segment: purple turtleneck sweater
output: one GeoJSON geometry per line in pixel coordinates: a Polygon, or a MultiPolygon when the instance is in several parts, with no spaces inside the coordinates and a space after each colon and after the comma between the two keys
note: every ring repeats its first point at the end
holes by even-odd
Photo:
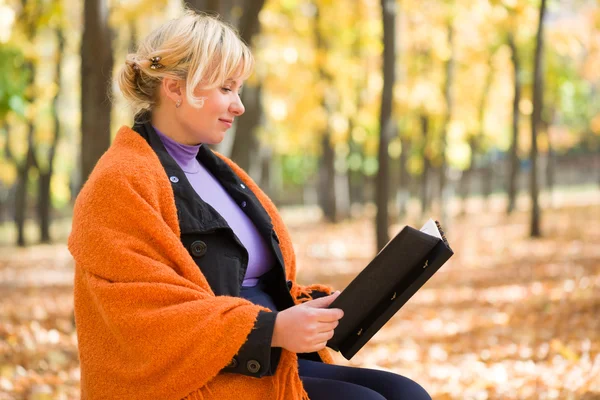
{"type": "Polygon", "coordinates": [[[255,286],[258,282],[258,277],[270,270],[274,262],[273,256],[253,223],[240,207],[223,188],[218,181],[196,158],[201,145],[186,145],[175,142],[154,127],[167,151],[184,172],[187,178],[196,192],[204,201],[212,206],[226,221],[248,252],[248,266],[242,286],[255,286]]]}

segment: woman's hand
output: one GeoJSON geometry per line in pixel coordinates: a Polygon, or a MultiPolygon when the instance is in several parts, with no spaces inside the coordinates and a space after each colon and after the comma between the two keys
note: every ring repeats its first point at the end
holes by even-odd
{"type": "Polygon", "coordinates": [[[278,313],[276,318],[271,347],[281,347],[289,351],[297,353],[306,353],[318,351],[325,348],[327,341],[333,337],[334,331],[338,324],[338,320],[343,317],[343,311],[340,309],[326,309],[338,296],[340,292],[338,291],[330,295],[306,302],[292,307],[278,313]]]}

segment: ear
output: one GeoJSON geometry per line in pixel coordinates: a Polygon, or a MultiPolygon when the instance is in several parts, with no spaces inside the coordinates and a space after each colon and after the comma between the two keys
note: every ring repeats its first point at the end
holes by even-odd
{"type": "Polygon", "coordinates": [[[179,100],[181,100],[183,96],[182,84],[181,80],[167,77],[163,78],[161,86],[164,93],[169,99],[175,103],[179,100]]]}

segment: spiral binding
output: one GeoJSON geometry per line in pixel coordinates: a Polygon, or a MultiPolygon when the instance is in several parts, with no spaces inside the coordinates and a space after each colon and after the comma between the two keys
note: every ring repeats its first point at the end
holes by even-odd
{"type": "Polygon", "coordinates": [[[434,221],[442,237],[442,239],[445,245],[449,248],[450,248],[449,244],[446,238],[445,233],[440,224],[439,221],[436,220],[434,221]]]}

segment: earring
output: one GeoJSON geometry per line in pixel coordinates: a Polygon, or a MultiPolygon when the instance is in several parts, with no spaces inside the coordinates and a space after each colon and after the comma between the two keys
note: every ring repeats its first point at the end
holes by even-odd
{"type": "Polygon", "coordinates": [[[177,109],[178,108],[181,106],[181,99],[178,99],[175,105],[177,109]]]}

